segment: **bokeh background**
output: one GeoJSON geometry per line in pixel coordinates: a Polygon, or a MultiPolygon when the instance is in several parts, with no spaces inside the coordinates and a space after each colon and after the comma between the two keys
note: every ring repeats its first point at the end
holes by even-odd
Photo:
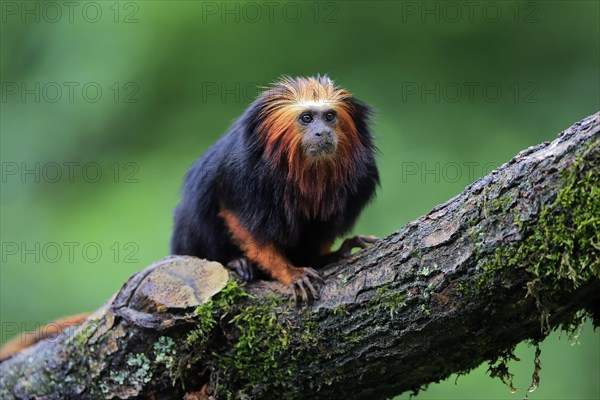
{"type": "MultiPolygon", "coordinates": [[[[52,2],[2,1],[1,25],[1,154],[2,160],[0,306],[3,343],[19,330],[30,329],[62,315],[96,309],[133,273],[168,254],[172,211],[178,200],[182,177],[192,162],[218,138],[264,86],[282,74],[301,75],[327,73],[356,96],[374,106],[382,185],[377,198],[364,213],[354,231],[385,236],[462,191],[465,186],[531,145],[554,138],[558,132],[600,108],[600,10],[598,1],[508,1],[446,2],[439,1],[251,2],[149,1],[129,2],[52,2]]],[[[541,386],[529,399],[600,399],[600,336],[587,323],[577,343],[556,332],[542,344],[541,386]]],[[[533,370],[533,350],[523,343],[516,351],[523,361],[510,364],[521,392],[512,395],[503,384],[486,376],[484,365],[455,382],[455,376],[419,394],[418,399],[522,399],[533,370]]]]}

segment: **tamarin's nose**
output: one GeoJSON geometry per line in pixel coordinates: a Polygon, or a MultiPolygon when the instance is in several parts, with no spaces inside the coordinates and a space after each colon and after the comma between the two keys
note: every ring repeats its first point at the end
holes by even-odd
{"type": "Polygon", "coordinates": [[[326,137],[331,138],[332,134],[331,131],[324,131],[322,132],[317,132],[315,135],[320,138],[322,137],[326,137]]]}

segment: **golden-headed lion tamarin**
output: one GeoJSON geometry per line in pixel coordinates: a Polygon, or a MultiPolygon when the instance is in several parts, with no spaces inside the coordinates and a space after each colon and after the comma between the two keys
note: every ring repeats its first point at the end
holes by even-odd
{"type": "Polygon", "coordinates": [[[321,279],[313,268],[349,255],[353,247],[365,247],[375,239],[371,237],[358,236],[346,240],[337,252],[330,252],[334,240],[350,230],[364,207],[374,195],[379,180],[372,135],[369,128],[371,109],[325,76],[303,78],[284,77],[259,96],[223,137],[207,150],[188,171],[183,187],[183,197],[175,212],[174,230],[171,242],[171,253],[178,255],[191,255],[218,261],[237,271],[244,279],[252,279],[256,272],[253,265],[292,288],[294,295],[318,297],[311,280],[321,279]]]}
{"type": "MultiPolygon", "coordinates": [[[[358,236],[345,240],[337,251],[331,252],[333,241],[350,230],[364,207],[374,195],[379,180],[372,135],[368,126],[371,109],[334,84],[327,76],[304,78],[283,78],[259,96],[226,134],[210,148],[188,171],[183,188],[183,198],[176,210],[171,246],[172,254],[197,256],[222,262],[249,281],[255,274],[254,265],[293,289],[294,296],[299,295],[304,299],[319,296],[310,279],[320,279],[313,267],[318,267],[349,255],[354,247],[366,247],[375,238],[358,236]]],[[[46,337],[48,332],[57,333],[66,327],[84,321],[86,314],[66,318],[52,323],[53,330],[42,330],[22,341],[19,336],[3,346],[0,352],[0,359],[4,359],[46,337]]]]}

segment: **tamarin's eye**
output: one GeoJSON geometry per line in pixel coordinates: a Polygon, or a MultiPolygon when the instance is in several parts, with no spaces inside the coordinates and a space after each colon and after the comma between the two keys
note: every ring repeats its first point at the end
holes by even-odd
{"type": "Polygon", "coordinates": [[[326,113],[325,116],[326,121],[331,122],[335,119],[336,116],[335,113],[336,112],[330,111],[326,113]]]}
{"type": "Polygon", "coordinates": [[[300,117],[301,121],[305,123],[309,123],[313,121],[313,117],[308,113],[303,113],[300,117]]]}

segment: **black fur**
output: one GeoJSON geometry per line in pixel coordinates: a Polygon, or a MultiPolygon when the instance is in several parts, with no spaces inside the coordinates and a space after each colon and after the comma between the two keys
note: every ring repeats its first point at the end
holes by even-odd
{"type": "Polygon", "coordinates": [[[365,150],[359,156],[359,165],[354,165],[352,178],[347,185],[336,187],[329,191],[324,201],[333,202],[335,211],[330,215],[307,218],[299,211],[296,202],[298,188],[287,179],[287,170],[274,168],[265,157],[257,128],[260,123],[261,102],[257,100],[212,147],[194,163],[186,175],[183,187],[183,197],[175,212],[174,230],[171,241],[171,253],[177,255],[190,255],[218,261],[224,264],[241,255],[241,251],[231,240],[225,224],[218,215],[221,205],[234,213],[249,232],[258,240],[273,243],[281,249],[296,266],[312,266],[323,246],[351,230],[361,211],[374,195],[379,178],[374,155],[375,149],[368,125],[371,111],[367,105],[353,98],[349,98],[354,110],[353,118],[365,150]]]}

